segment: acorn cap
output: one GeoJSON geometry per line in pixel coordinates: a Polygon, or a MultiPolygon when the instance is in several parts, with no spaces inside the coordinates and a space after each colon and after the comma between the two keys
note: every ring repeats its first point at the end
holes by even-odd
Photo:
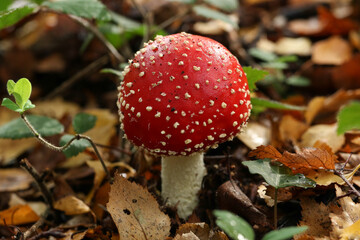
{"type": "Polygon", "coordinates": [[[251,112],[250,92],[248,88],[247,79],[239,62],[223,45],[209,38],[183,33],[166,36],[157,36],[154,40],[144,44],[144,48],[136,53],[135,57],[125,69],[123,73],[124,79],[119,88],[119,96],[118,103],[121,125],[126,137],[136,145],[141,146],[153,153],[161,155],[189,155],[195,152],[201,152],[206,150],[210,147],[216,147],[218,143],[231,139],[236,135],[247,122],[251,112]]]}

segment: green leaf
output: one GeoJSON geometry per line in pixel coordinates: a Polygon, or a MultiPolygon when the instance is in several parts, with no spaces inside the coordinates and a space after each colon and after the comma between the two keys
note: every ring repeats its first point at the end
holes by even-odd
{"type": "Polygon", "coordinates": [[[346,132],[347,131],[355,129],[360,129],[360,101],[354,101],[342,108],[339,112],[337,116],[338,126],[337,132],[338,134],[342,134],[346,132]]]}
{"type": "Polygon", "coordinates": [[[29,80],[25,78],[20,78],[16,83],[13,89],[13,93],[12,94],[14,95],[16,102],[20,108],[24,109],[24,106],[29,99],[31,94],[32,88],[32,86],[29,80]]]}
{"type": "Polygon", "coordinates": [[[290,110],[301,111],[305,111],[306,109],[306,107],[301,106],[297,106],[279,102],[272,100],[264,99],[262,98],[252,97],[251,100],[252,105],[257,106],[269,108],[279,109],[284,110],[290,110]]]}
{"type": "Polygon", "coordinates": [[[274,230],[264,235],[265,236],[261,239],[264,240],[284,240],[292,238],[294,235],[299,234],[307,230],[309,228],[306,226],[302,226],[300,227],[286,227],[278,230],[274,230]]]}
{"type": "Polygon", "coordinates": [[[252,174],[260,174],[265,180],[268,184],[276,188],[282,188],[292,186],[300,187],[304,188],[315,187],[316,183],[310,179],[306,178],[303,174],[299,174],[293,175],[291,170],[285,166],[281,166],[278,164],[271,164],[270,159],[263,159],[265,160],[245,161],[241,163],[247,166],[252,174]]]}
{"type": "Polygon", "coordinates": [[[15,91],[14,90],[16,83],[12,80],[8,80],[7,85],[7,90],[9,95],[13,95],[11,94],[15,91]]]}
{"type": "Polygon", "coordinates": [[[264,78],[268,73],[268,72],[263,70],[255,69],[249,66],[247,66],[243,67],[243,69],[246,74],[246,75],[248,82],[249,90],[251,91],[256,90],[256,86],[255,83],[260,80],[264,78]]]}
{"type": "Polygon", "coordinates": [[[20,109],[18,105],[8,98],[4,98],[2,102],[1,106],[3,106],[13,111],[18,112],[22,112],[22,111],[21,107],[20,109]]]}
{"type": "Polygon", "coordinates": [[[235,11],[238,7],[239,5],[237,0],[220,0],[222,1],[216,0],[205,0],[205,2],[211,5],[221,9],[221,10],[228,11],[228,12],[235,11]]]}
{"type": "Polygon", "coordinates": [[[277,57],[276,61],[279,62],[296,62],[298,59],[299,58],[295,55],[284,55],[286,56],[277,57]]]}
{"type": "Polygon", "coordinates": [[[58,0],[53,2],[47,1],[41,5],[47,7],[53,10],[62,12],[68,14],[91,19],[95,19],[107,21],[111,20],[111,16],[107,8],[103,3],[98,0],[58,0]]]}
{"type": "MultiPolygon", "coordinates": [[[[91,145],[89,141],[85,139],[81,139],[79,140],[74,140],[69,147],[66,148],[63,152],[67,158],[69,158],[78,155],[79,153],[84,151],[87,147],[91,147],[91,145]]],[[[74,136],[72,135],[67,134],[63,136],[62,136],[60,140],[60,145],[63,146],[67,144],[74,136]]]]}
{"type": "Polygon", "coordinates": [[[79,134],[83,133],[89,130],[94,127],[96,122],[97,118],[96,116],[85,113],[78,113],[74,118],[72,122],[75,132],[79,134]]]}
{"type": "Polygon", "coordinates": [[[261,66],[265,68],[276,69],[286,69],[288,68],[288,64],[284,62],[278,62],[274,61],[276,62],[270,62],[262,63],[261,66]]]}
{"type": "MultiPolygon", "coordinates": [[[[27,117],[29,121],[38,132],[42,136],[50,136],[62,133],[64,129],[63,125],[56,120],[48,117],[35,115],[29,115],[27,117]]],[[[17,118],[1,126],[0,127],[0,138],[15,139],[34,137],[33,133],[30,131],[21,118],[17,118]]]]}
{"type": "Polygon", "coordinates": [[[217,217],[216,224],[231,238],[235,240],[253,240],[255,239],[255,235],[253,230],[250,224],[240,217],[228,211],[220,210],[214,210],[213,212],[216,217],[217,217]]]}
{"type": "Polygon", "coordinates": [[[0,3],[0,12],[2,12],[8,10],[8,8],[13,2],[13,0],[1,0],[0,3]]]}
{"type": "Polygon", "coordinates": [[[23,110],[25,111],[36,107],[34,106],[36,105],[32,104],[32,103],[29,99],[25,104],[23,110]]]}
{"type": "Polygon", "coordinates": [[[300,87],[303,87],[310,86],[311,82],[308,78],[300,76],[294,75],[286,79],[286,83],[289,85],[300,87]]]}
{"type": "Polygon", "coordinates": [[[223,13],[201,5],[197,5],[193,7],[193,9],[195,12],[197,14],[204,17],[212,19],[216,19],[221,20],[232,25],[235,29],[237,29],[239,28],[237,23],[227,15],[223,13]]]}
{"type": "Polygon", "coordinates": [[[7,11],[0,12],[0,30],[15,24],[22,19],[27,16],[38,11],[38,8],[33,6],[24,6],[19,8],[7,10],[7,11]]]}
{"type": "Polygon", "coordinates": [[[266,62],[272,62],[276,60],[278,58],[277,55],[270,52],[264,51],[258,48],[250,48],[248,51],[250,55],[259,59],[266,62]]]}

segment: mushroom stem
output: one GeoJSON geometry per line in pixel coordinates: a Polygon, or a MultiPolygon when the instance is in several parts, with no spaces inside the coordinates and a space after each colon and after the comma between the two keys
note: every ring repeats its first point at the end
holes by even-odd
{"type": "Polygon", "coordinates": [[[177,207],[179,217],[185,219],[193,212],[198,203],[198,196],[197,194],[201,188],[203,178],[206,174],[206,170],[203,159],[204,157],[203,153],[196,153],[189,156],[162,156],[162,168],[161,172],[162,184],[162,196],[168,205],[177,207]]]}

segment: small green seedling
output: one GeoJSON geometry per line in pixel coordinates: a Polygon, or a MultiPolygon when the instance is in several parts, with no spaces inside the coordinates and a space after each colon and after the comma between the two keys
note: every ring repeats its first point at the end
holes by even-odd
{"type": "Polygon", "coordinates": [[[35,105],[31,103],[29,99],[31,94],[32,88],[31,84],[29,80],[25,78],[21,78],[21,79],[16,82],[16,84],[13,80],[9,80],[7,84],[7,90],[9,94],[10,95],[14,96],[15,100],[15,102],[11,100],[8,98],[4,98],[2,102],[1,106],[7,107],[7,108],[16,112],[23,113],[27,110],[28,110],[35,107],[35,105]]]}
{"type": "MultiPolygon", "coordinates": [[[[249,223],[242,218],[228,211],[222,210],[214,210],[213,213],[217,218],[216,223],[231,239],[236,240],[255,240],[255,235],[254,231],[249,223]]],[[[289,239],[295,235],[303,232],[307,230],[307,226],[303,226],[299,227],[286,227],[278,230],[274,230],[264,235],[263,240],[284,240],[289,239]]]]}

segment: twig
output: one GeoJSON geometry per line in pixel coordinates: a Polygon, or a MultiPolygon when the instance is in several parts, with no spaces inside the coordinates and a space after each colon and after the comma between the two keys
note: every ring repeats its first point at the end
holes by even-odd
{"type": "Polygon", "coordinates": [[[36,183],[43,196],[45,201],[49,207],[50,210],[53,211],[53,199],[51,194],[49,190],[43,181],[36,169],[29,163],[27,159],[22,159],[20,162],[20,166],[24,169],[32,176],[36,183]]]}
{"type": "Polygon", "coordinates": [[[37,229],[39,229],[45,222],[45,217],[41,216],[39,220],[28,229],[24,233],[23,235],[24,239],[28,239],[29,238],[35,233],[36,233],[37,229]]]}
{"type": "Polygon", "coordinates": [[[278,225],[277,227],[278,216],[277,218],[278,213],[276,212],[278,212],[277,208],[278,200],[278,188],[275,188],[274,203],[274,228],[277,229],[278,225]]]}
{"type": "Polygon", "coordinates": [[[59,147],[52,144],[42,137],[36,130],[28,120],[24,113],[20,113],[21,117],[24,121],[27,126],[38,140],[47,147],[55,151],[63,152],[65,150],[70,146],[73,141],[82,139],[86,139],[92,146],[94,150],[96,155],[100,161],[103,167],[109,181],[112,182],[112,179],[103,159],[102,158],[95,144],[90,137],[84,135],[78,134],[77,134],[71,139],[63,146],[59,147]]]}
{"type": "Polygon", "coordinates": [[[105,55],[96,60],[83,69],[78,72],[70,78],[65,81],[58,87],[44,98],[47,99],[51,99],[65,91],[69,88],[75,83],[89,74],[90,74],[101,68],[103,66],[108,63],[109,59],[109,55],[105,55]]]}
{"type": "Polygon", "coordinates": [[[99,30],[88,21],[80,17],[73,15],[68,15],[70,18],[74,20],[93,33],[106,47],[117,60],[121,63],[121,62],[125,62],[125,59],[117,50],[104,36],[99,30]]]}
{"type": "Polygon", "coordinates": [[[340,177],[352,190],[355,195],[360,198],[360,192],[354,187],[352,183],[349,182],[343,174],[342,171],[340,171],[334,170],[334,174],[340,177]]]}

